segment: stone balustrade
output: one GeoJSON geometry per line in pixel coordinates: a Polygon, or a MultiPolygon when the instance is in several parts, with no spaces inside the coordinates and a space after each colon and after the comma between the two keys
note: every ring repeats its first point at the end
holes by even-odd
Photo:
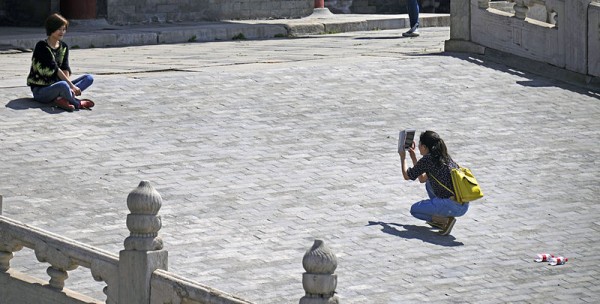
{"type": "MultiPolygon", "coordinates": [[[[545,0],[509,0],[505,2],[512,3],[512,12],[514,15],[514,17],[523,20],[529,18],[548,23],[552,24],[556,24],[557,18],[557,13],[552,10],[552,3],[548,2],[547,4],[545,0]],[[540,9],[543,10],[543,19],[540,15],[540,9]],[[539,12],[534,12],[537,10],[539,12]]],[[[492,7],[491,4],[486,4],[485,1],[479,1],[480,7],[481,8],[487,9],[488,7],[492,7]]]]}
{"type": "Polygon", "coordinates": [[[93,247],[71,240],[62,237],[41,229],[26,225],[0,215],[0,272],[7,272],[10,268],[10,261],[13,257],[13,253],[18,251],[25,247],[32,249],[40,262],[50,263],[47,272],[50,277],[48,285],[58,291],[63,290],[65,281],[68,277],[68,271],[73,270],[80,266],[89,268],[94,279],[98,281],[103,281],[108,284],[104,291],[108,298],[116,298],[108,286],[118,286],[116,282],[117,278],[119,261],[117,256],[93,247]]]}
{"type": "Polygon", "coordinates": [[[590,80],[594,77],[600,77],[600,18],[600,1],[596,0],[509,0],[514,3],[514,13],[505,12],[490,7],[490,0],[452,0],[451,5],[451,39],[446,42],[446,51],[463,51],[483,54],[487,49],[515,55],[540,62],[547,63],[562,69],[580,74],[590,80]],[[528,17],[529,9],[535,6],[540,6],[546,11],[546,20],[538,20],[528,17]]]}
{"type": "MultiPolygon", "coordinates": [[[[161,195],[145,180],[127,196],[127,205],[131,213],[127,217],[126,223],[131,235],[124,240],[124,248],[118,256],[88,245],[65,238],[44,230],[24,224],[1,215],[2,195],[0,198],[0,300],[15,304],[34,302],[40,304],[60,303],[67,304],[102,303],[103,301],[89,298],[64,288],[69,272],[80,266],[90,269],[93,279],[107,283],[103,291],[106,296],[105,303],[111,304],[124,303],[129,304],[142,303],[155,304],[172,303],[251,304],[246,300],[173,274],[167,271],[167,258],[168,254],[158,233],[162,225],[161,217],[158,213],[162,203],[161,195]],[[10,260],[14,257],[13,253],[20,251],[24,246],[33,250],[38,261],[50,264],[46,272],[50,277],[47,284],[42,280],[28,278],[10,268],[10,260]]],[[[302,280],[306,295],[300,299],[300,304],[329,304],[339,303],[338,297],[334,295],[338,277],[333,273],[337,265],[337,256],[320,240],[316,240],[312,247],[305,254],[302,262],[306,271],[302,280]]]]}

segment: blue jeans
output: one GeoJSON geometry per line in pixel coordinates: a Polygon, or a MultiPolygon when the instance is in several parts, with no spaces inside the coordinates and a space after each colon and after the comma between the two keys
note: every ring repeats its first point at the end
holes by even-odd
{"type": "MultiPolygon", "coordinates": [[[[54,101],[58,97],[62,97],[66,99],[76,108],[80,108],[80,102],[74,95],[66,81],[59,81],[51,85],[44,87],[32,87],[33,98],[37,101],[43,103],[49,103],[54,101]]],[[[83,91],[92,85],[93,81],[93,75],[86,74],[72,81],[72,83],[83,91]]]]}
{"type": "Polygon", "coordinates": [[[436,215],[444,217],[459,217],[463,215],[468,211],[469,203],[460,204],[449,198],[440,198],[435,196],[431,187],[429,179],[426,182],[426,189],[430,199],[420,201],[412,205],[410,212],[416,218],[426,221],[432,221],[432,216],[436,215]]]}
{"type": "Polygon", "coordinates": [[[418,24],[419,22],[419,7],[418,0],[407,0],[407,9],[409,16],[410,26],[411,28],[418,24]]]}

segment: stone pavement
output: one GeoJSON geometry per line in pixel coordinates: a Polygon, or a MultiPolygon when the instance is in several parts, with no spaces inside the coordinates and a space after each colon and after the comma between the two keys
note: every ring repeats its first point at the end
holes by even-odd
{"type": "MultiPolygon", "coordinates": [[[[316,237],[324,240],[338,256],[338,294],[342,303],[410,303],[433,302],[456,303],[592,303],[600,293],[597,257],[600,250],[600,216],[598,167],[600,156],[600,93],[508,67],[476,55],[442,53],[444,40],[449,38],[449,27],[423,28],[421,38],[400,39],[402,30],[353,32],[292,39],[210,42],[72,51],[74,73],[95,73],[97,82],[84,94],[97,102],[93,111],[65,112],[29,101],[30,92],[24,85],[31,53],[1,54],[0,96],[5,106],[0,108],[0,194],[4,196],[3,215],[118,254],[128,234],[126,196],[142,180],[149,180],[163,196],[161,233],[170,257],[168,270],[258,303],[296,303],[303,296],[301,259],[316,237]],[[455,160],[474,171],[487,196],[471,205],[469,212],[458,221],[450,237],[438,236],[409,213],[410,204],[427,196],[421,184],[401,180],[396,144],[399,128],[434,129],[443,136],[455,160]],[[570,258],[566,265],[554,267],[532,262],[536,253],[549,252],[570,258]]],[[[67,287],[101,299],[103,284],[93,281],[88,269],[81,268],[69,273],[67,287]]],[[[44,279],[46,265],[37,263],[31,250],[22,249],[10,263],[17,269],[44,279]]]]}

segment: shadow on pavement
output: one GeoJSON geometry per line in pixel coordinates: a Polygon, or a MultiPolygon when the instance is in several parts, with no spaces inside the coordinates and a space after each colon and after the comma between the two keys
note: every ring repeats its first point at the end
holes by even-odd
{"type": "Polygon", "coordinates": [[[46,104],[40,103],[36,101],[32,98],[20,98],[9,101],[6,105],[6,107],[15,110],[39,109],[47,113],[51,114],[55,114],[67,111],[65,111],[59,108],[55,107],[50,104],[46,104]]]}
{"type": "Polygon", "coordinates": [[[456,238],[450,235],[446,236],[441,236],[434,232],[430,228],[423,226],[405,225],[394,223],[388,223],[377,221],[369,221],[367,226],[371,226],[378,225],[382,226],[381,232],[407,239],[419,239],[425,242],[437,245],[451,247],[464,245],[464,243],[456,241],[456,238]],[[396,227],[404,228],[404,230],[398,230],[396,227]]]}
{"type": "MultiPolygon", "coordinates": [[[[311,36],[307,36],[295,37],[291,39],[297,38],[300,39],[347,39],[352,36],[352,33],[348,32],[344,33],[339,33],[333,36],[327,36],[323,35],[319,36],[317,35],[311,36]]],[[[400,34],[401,35],[385,36],[362,37],[354,37],[351,39],[360,40],[379,40],[402,39],[406,39],[411,37],[404,37],[400,34]]]]}
{"type": "Polygon", "coordinates": [[[600,98],[600,84],[593,83],[589,84],[580,83],[572,78],[573,73],[569,72],[563,72],[563,70],[552,66],[548,64],[532,61],[526,61],[520,67],[509,59],[513,57],[503,58],[499,56],[487,55],[482,55],[467,53],[441,52],[439,53],[417,54],[410,56],[448,56],[463,60],[488,68],[526,78],[527,80],[518,81],[515,83],[529,87],[556,87],[592,97],[600,98]]]}
{"type": "Polygon", "coordinates": [[[396,39],[405,39],[410,37],[404,37],[400,35],[395,35],[397,36],[388,36],[370,37],[358,37],[354,39],[359,40],[379,40],[396,39]]]}

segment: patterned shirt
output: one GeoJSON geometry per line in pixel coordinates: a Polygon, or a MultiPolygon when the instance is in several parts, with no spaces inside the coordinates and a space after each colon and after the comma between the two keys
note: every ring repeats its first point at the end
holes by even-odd
{"type": "Polygon", "coordinates": [[[407,173],[410,179],[413,180],[417,179],[421,174],[426,173],[430,182],[430,184],[436,197],[443,198],[449,198],[453,196],[453,193],[452,193],[440,185],[436,180],[431,177],[433,175],[438,181],[442,183],[448,188],[453,191],[453,186],[450,173],[452,168],[458,168],[459,166],[452,160],[450,160],[449,165],[438,166],[432,156],[429,153],[417,161],[414,167],[407,169],[407,173]]]}
{"type": "Polygon", "coordinates": [[[66,43],[60,41],[59,47],[55,49],[51,48],[47,41],[43,40],[36,44],[32,57],[30,72],[27,78],[27,85],[33,87],[39,87],[48,86],[60,81],[57,73],[58,69],[65,70],[71,72],[69,64],[69,49],[66,43]]]}

